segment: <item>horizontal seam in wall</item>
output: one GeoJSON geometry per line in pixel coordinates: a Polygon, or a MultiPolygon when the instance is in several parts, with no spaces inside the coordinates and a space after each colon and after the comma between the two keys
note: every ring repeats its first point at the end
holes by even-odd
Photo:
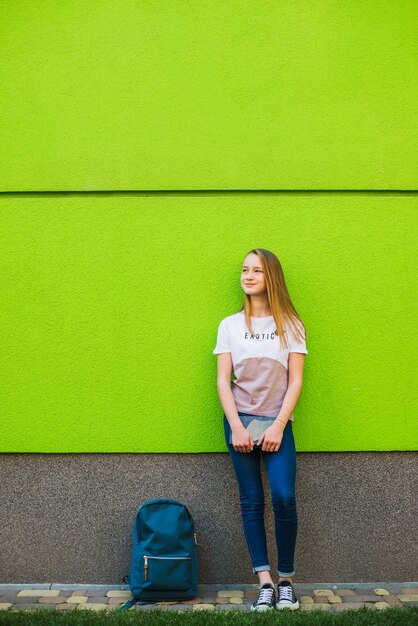
{"type": "Polygon", "coordinates": [[[249,194],[297,194],[301,195],[306,194],[409,194],[414,195],[418,194],[418,190],[414,189],[256,189],[252,190],[246,189],[235,189],[231,190],[219,189],[211,189],[199,190],[194,190],[67,190],[59,190],[53,191],[49,190],[37,191],[0,191],[0,196],[6,197],[25,196],[65,196],[74,195],[78,196],[93,195],[109,196],[121,194],[124,195],[138,195],[142,196],[155,195],[190,195],[249,194]]]}

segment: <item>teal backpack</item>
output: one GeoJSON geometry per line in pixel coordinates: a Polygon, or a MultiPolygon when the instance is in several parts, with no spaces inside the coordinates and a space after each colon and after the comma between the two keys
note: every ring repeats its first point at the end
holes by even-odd
{"type": "Polygon", "coordinates": [[[133,598],[119,609],[128,609],[141,599],[140,604],[164,601],[183,600],[195,598],[198,591],[198,573],[197,542],[193,519],[186,505],[175,500],[159,498],[147,501],[141,505],[137,511],[134,523],[132,538],[132,551],[129,575],[124,577],[123,581],[129,584],[133,598]]]}

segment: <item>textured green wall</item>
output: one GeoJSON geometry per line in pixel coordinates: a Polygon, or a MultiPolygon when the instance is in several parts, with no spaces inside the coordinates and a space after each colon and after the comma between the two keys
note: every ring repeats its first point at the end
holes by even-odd
{"type": "Polygon", "coordinates": [[[2,299],[0,312],[2,333],[0,433],[2,452],[225,452],[221,410],[216,391],[216,356],[212,354],[219,319],[237,310],[243,298],[239,280],[242,258],[251,247],[261,245],[274,250],[282,261],[294,303],[306,323],[308,335],[304,387],[295,415],[294,427],[298,451],[405,450],[418,448],[416,386],[417,312],[414,298],[417,200],[413,194],[309,193],[257,194],[156,194],[0,197],[2,299]]]}
{"type": "Polygon", "coordinates": [[[0,189],[11,190],[274,189],[417,189],[416,149],[417,123],[416,49],[418,12],[417,0],[316,1],[252,0],[239,1],[139,0],[41,0],[2,0],[0,7],[0,117],[8,122],[0,124],[0,189]]]}
{"type": "Polygon", "coordinates": [[[243,300],[238,276],[244,253],[256,245],[273,249],[282,261],[294,302],[308,329],[304,391],[294,414],[298,451],[409,450],[417,448],[414,281],[414,235],[417,225],[417,132],[416,45],[417,3],[410,0],[370,2],[292,2],[154,1],[77,0],[32,2],[4,0],[0,5],[0,118],[1,337],[0,452],[199,452],[226,451],[216,387],[216,357],[212,354],[219,319],[237,310],[243,300]]]}

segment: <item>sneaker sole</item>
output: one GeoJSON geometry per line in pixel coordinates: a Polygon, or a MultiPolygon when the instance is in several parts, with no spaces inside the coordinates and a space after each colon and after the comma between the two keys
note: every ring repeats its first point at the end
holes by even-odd
{"type": "Polygon", "coordinates": [[[283,609],[287,609],[294,610],[299,608],[299,601],[297,601],[294,603],[283,601],[279,603],[276,603],[276,609],[280,610],[283,609]]]}
{"type": "Polygon", "coordinates": [[[263,605],[256,607],[258,606],[255,606],[251,605],[250,610],[264,612],[264,611],[268,611],[274,609],[274,606],[269,606],[265,605],[264,607],[263,605]]]}

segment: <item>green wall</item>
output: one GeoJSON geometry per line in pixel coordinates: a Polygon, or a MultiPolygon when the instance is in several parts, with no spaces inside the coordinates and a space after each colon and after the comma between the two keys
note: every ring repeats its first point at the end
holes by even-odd
{"type": "Polygon", "coordinates": [[[417,348],[413,291],[417,211],[416,104],[415,59],[417,3],[411,1],[389,2],[199,2],[42,1],[0,3],[0,120],[1,345],[0,452],[226,452],[216,384],[216,356],[212,354],[219,320],[239,309],[243,299],[238,277],[244,254],[255,245],[272,249],[282,261],[292,298],[308,330],[304,388],[294,416],[297,451],[415,450],[418,444],[415,353],[417,348]]]}
{"type": "Polygon", "coordinates": [[[7,190],[39,190],[336,189],[417,189],[416,138],[418,133],[416,63],[418,8],[417,0],[348,0],[339,3],[334,0],[247,0],[243,2],[223,0],[136,0],[41,0],[2,0],[0,7],[1,62],[0,67],[1,100],[0,113],[8,122],[0,125],[0,188],[7,190]]]}
{"type": "Polygon", "coordinates": [[[414,301],[417,199],[412,194],[328,193],[301,193],[255,194],[143,194],[0,197],[3,239],[1,250],[2,293],[1,316],[3,343],[0,441],[4,452],[209,452],[226,450],[223,437],[222,412],[216,392],[216,356],[212,354],[219,319],[237,310],[243,300],[239,279],[242,258],[251,247],[261,245],[274,250],[281,259],[294,303],[305,322],[308,334],[304,386],[294,417],[298,451],[375,450],[415,450],[418,444],[416,389],[416,307],[414,301]]]}

